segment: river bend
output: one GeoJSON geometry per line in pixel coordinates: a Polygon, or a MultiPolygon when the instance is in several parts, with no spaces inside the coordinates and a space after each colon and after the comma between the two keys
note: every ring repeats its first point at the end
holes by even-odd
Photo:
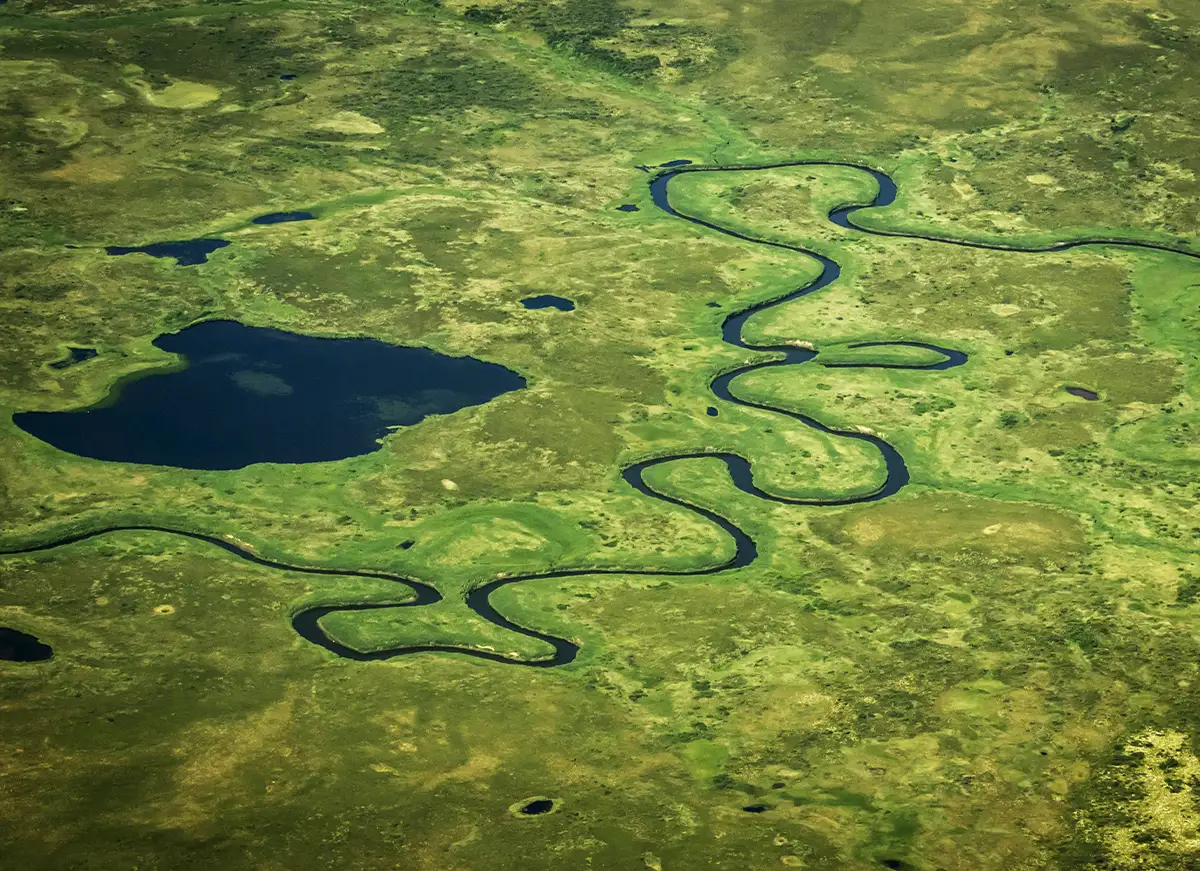
{"type": "MultiPolygon", "coordinates": [[[[755,485],[751,461],[735,453],[706,450],[655,457],[634,462],[620,470],[622,479],[640,494],[691,511],[721,529],[734,542],[734,554],[722,563],[701,569],[676,571],[629,568],[579,568],[514,575],[491,581],[467,592],[465,603],[476,614],[499,628],[550,644],[554,655],[529,661],[479,649],[444,645],[407,646],[368,652],[354,650],[328,635],[321,626],[322,618],[334,612],[359,612],[430,605],[442,600],[442,595],[430,585],[395,573],[293,565],[259,557],[248,549],[223,538],[186,530],[150,525],[111,526],[5,551],[1,555],[34,554],[122,531],[156,532],[204,542],[249,562],[272,569],[314,575],[385,580],[401,586],[404,594],[384,601],[304,604],[292,614],[292,626],[301,637],[337,656],[356,661],[378,661],[425,652],[454,653],[494,662],[540,668],[568,665],[581,650],[575,642],[523,626],[505,617],[491,604],[491,595],[501,588],[526,581],[601,575],[631,575],[661,577],[701,577],[746,567],[757,559],[757,546],[749,534],[721,514],[655,489],[646,479],[648,469],[682,459],[713,458],[725,463],[734,485],[745,494],[772,502],[820,507],[842,506],[877,501],[894,495],[910,482],[909,470],[897,448],[874,434],[830,427],[807,414],[738,396],[732,387],[739,377],[757,370],[818,362],[819,352],[790,344],[756,345],[744,340],[744,325],[754,314],[811,295],[837,281],[842,270],[835,260],[799,245],[760,238],[678,210],[670,199],[670,182],[684,174],[761,171],[802,166],[851,168],[870,175],[876,183],[877,192],[870,202],[845,204],[830,211],[828,219],[839,227],[880,237],[917,239],[977,249],[1034,254],[1056,252],[1086,246],[1115,246],[1168,252],[1200,260],[1200,253],[1158,243],[1110,238],[1077,239],[1031,248],[864,227],[853,220],[858,211],[892,205],[898,188],[888,174],[866,165],[835,161],[808,160],[742,165],[702,166],[679,160],[660,165],[649,181],[652,202],[666,215],[750,244],[790,251],[818,262],[822,272],[814,279],[777,298],[748,305],[729,314],[721,324],[721,338],[733,347],[773,355],[714,376],[709,385],[716,400],[785,416],[830,436],[856,440],[871,445],[883,459],[884,479],[869,491],[827,499],[791,498],[770,493],[755,485]]],[[[901,346],[918,348],[938,353],[943,359],[925,364],[839,362],[821,366],[940,371],[963,365],[969,361],[965,352],[920,341],[860,342],[850,348],[901,346]]]]}

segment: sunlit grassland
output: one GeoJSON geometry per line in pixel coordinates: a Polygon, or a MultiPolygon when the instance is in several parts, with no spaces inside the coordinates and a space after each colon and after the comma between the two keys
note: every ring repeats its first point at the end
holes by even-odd
{"type": "Polygon", "coordinates": [[[640,570],[696,571],[728,560],[733,542],[703,517],[635,493],[618,470],[645,457],[730,450],[751,460],[757,485],[780,495],[828,499],[871,490],[884,474],[878,452],[774,414],[717,402],[707,388],[717,374],[758,358],[719,341],[728,313],[790,292],[817,275],[810,258],[723,237],[656,211],[640,164],[854,160],[889,171],[901,187],[896,205],[855,215],[866,226],[1029,246],[1093,235],[1196,246],[1195,10],[1185,4],[1019,3],[670,0],[646,9],[606,1],[190,4],[8,0],[0,16],[0,548],[118,524],[156,524],[226,537],[266,558],[300,565],[395,572],[436,586],[442,603],[326,617],[333,638],[362,650],[445,643],[535,660],[550,648],[485,622],[464,605],[465,593],[502,575],[600,568],[603,572],[503,587],[492,603],[512,620],[582,645],[571,667],[533,670],[430,652],[367,664],[339,660],[295,635],[288,618],[306,605],[404,600],[396,583],[263,569],[205,544],[157,533],[116,533],[46,553],[0,560],[0,624],[36,634],[56,649],[49,663],[1,664],[0,851],[14,867],[543,868],[1172,871],[1195,864],[1200,565],[1196,558],[1196,260],[1102,246],[1056,254],[1010,254],[867,236],[828,223],[829,208],[872,199],[873,182],[855,169],[812,167],[676,177],[671,196],[680,209],[757,237],[812,247],[842,264],[837,284],[748,321],[750,342],[808,341],[821,352],[805,365],[753,373],[733,382],[735,394],[883,436],[904,454],[913,484],[884,502],[835,509],[776,505],[737,492],[718,459],[679,460],[649,472],[652,487],[725,516],[754,536],[761,556],[751,567],[705,577],[649,577],[640,570]],[[81,408],[173,360],[152,339],[211,317],[323,336],[364,336],[502,363],[528,379],[528,389],[387,435],[375,453],[330,463],[210,472],[94,461],[60,452],[15,428],[10,411],[81,408]],[[204,237],[231,240],[202,266],[103,254],[103,246],[204,237]],[[822,363],[931,361],[924,351],[847,346],[890,339],[928,342],[968,352],[968,364],[948,371],[827,368],[822,363]],[[575,312],[527,311],[518,300],[547,292],[573,299],[575,312]],[[555,814],[520,819],[509,808],[534,795],[559,799],[555,814]],[[253,226],[255,215],[298,208],[318,216],[304,224],[253,226]],[[69,346],[96,348],[96,359],[53,370],[69,346]]]}

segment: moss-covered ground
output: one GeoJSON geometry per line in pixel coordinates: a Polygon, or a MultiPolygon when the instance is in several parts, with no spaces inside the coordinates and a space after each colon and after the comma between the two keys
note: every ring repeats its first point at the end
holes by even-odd
{"type": "Polygon", "coordinates": [[[755,538],[760,558],[748,568],[701,578],[643,576],[637,570],[695,571],[730,558],[731,540],[696,514],[637,494],[619,469],[645,456],[730,449],[752,460],[758,487],[783,495],[827,499],[876,487],[883,464],[867,443],[829,437],[781,416],[713,400],[710,379],[753,356],[721,342],[720,323],[731,310],[788,292],[817,274],[811,259],[707,232],[654,209],[642,167],[680,158],[711,164],[833,159],[878,165],[900,185],[895,206],[855,216],[871,228],[1027,246],[1088,237],[1138,239],[1200,252],[1199,8],[1185,0],[917,0],[658,0],[435,0],[230,2],[11,0],[0,6],[0,550],[121,523],[159,525],[225,537],[266,558],[299,565],[398,572],[438,587],[437,605],[327,616],[326,631],[358,650],[449,643],[538,660],[548,646],[485,622],[463,604],[465,592],[495,577],[581,567],[631,571],[512,584],[491,598],[504,616],[582,645],[571,666],[531,669],[439,652],[364,664],[336,658],[293,633],[288,618],[306,604],[396,600],[394,583],[265,569],[202,542],[151,532],[122,532],[0,562],[0,621],[54,646],[49,662],[0,664],[0,865],[28,869],[666,869],[1184,871],[1200,865],[1199,259],[1108,245],[1029,255],[871,236],[828,223],[829,207],[871,199],[870,177],[851,169],[813,167],[676,177],[672,201],[690,213],[762,238],[809,246],[842,264],[837,284],[749,321],[750,342],[808,341],[822,353],[807,365],[756,371],[733,382],[736,395],[881,434],[905,455],[913,483],[890,500],[833,509],[772,504],[737,491],[717,459],[683,460],[651,470],[654,488],[725,515],[755,538]],[[528,378],[528,389],[388,435],[377,452],[337,462],[210,472],[94,461],[60,452],[15,427],[11,412],[86,407],[126,378],[174,363],[151,340],[207,317],[324,336],[363,335],[501,363],[528,378]],[[966,350],[968,364],[944,371],[824,367],[822,362],[930,362],[926,351],[848,346],[893,339],[966,350]],[[103,249],[201,237],[231,241],[199,266],[103,249]],[[525,310],[518,300],[546,292],[573,299],[576,311],[525,310]],[[256,215],[311,210],[315,221],[259,226],[256,215]],[[95,358],[57,369],[72,346],[97,349],[95,358]],[[514,808],[552,797],[555,812],[525,817],[514,808]]]}

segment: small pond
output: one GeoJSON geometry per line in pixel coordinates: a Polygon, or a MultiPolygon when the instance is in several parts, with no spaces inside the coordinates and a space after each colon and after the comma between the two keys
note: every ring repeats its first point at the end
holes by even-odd
{"type": "Polygon", "coordinates": [[[423,347],[401,347],[370,339],[315,338],[227,321],[209,321],[155,339],[156,347],[185,357],[186,366],[144,374],[116,387],[108,399],[90,408],[61,412],[15,413],[14,422],[28,433],[63,450],[95,459],[206,469],[234,469],[261,462],[302,463],[334,460],[373,452],[390,427],[414,425],[430,415],[448,414],[524,387],[525,379],[507,368],[468,357],[451,357],[423,347]]]}
{"type": "Polygon", "coordinates": [[[52,362],[48,365],[53,369],[64,369],[98,356],[98,352],[94,348],[78,347],[68,347],[68,357],[52,362]]]}
{"type": "Polygon", "coordinates": [[[1097,401],[1099,398],[1099,394],[1089,389],[1077,386],[1067,386],[1064,390],[1070,394],[1084,399],[1090,401],[1097,401]]]}
{"type": "Polygon", "coordinates": [[[287,212],[277,212],[269,213],[253,218],[252,223],[260,225],[265,225],[314,220],[316,216],[312,213],[307,211],[289,211],[287,212]]]}
{"type": "Polygon", "coordinates": [[[31,662],[49,660],[52,655],[52,648],[40,642],[35,636],[7,627],[0,627],[0,660],[20,662],[31,662]]]}
{"type": "Polygon", "coordinates": [[[520,301],[523,306],[528,309],[540,309],[553,308],[563,311],[572,311],[576,308],[575,304],[572,300],[558,296],[547,294],[524,298],[520,301]]]}
{"type": "Polygon", "coordinates": [[[197,265],[207,262],[209,254],[231,244],[225,239],[198,239],[152,243],[142,246],[108,246],[104,249],[109,255],[118,256],[140,253],[159,258],[174,258],[179,266],[197,265]]]}

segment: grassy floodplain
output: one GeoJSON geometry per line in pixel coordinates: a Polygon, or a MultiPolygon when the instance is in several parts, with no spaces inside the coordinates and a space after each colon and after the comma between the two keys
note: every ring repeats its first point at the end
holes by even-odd
{"type": "Polygon", "coordinates": [[[811,501],[870,491],[884,475],[878,451],[769,412],[715,401],[708,383],[758,355],[720,341],[727,314],[785,294],[817,276],[811,258],[706,231],[655,210],[643,170],[669,160],[751,165],[815,158],[884,169],[900,187],[896,205],[855,215],[868,229],[1024,247],[1082,238],[1127,239],[1200,252],[1200,158],[1196,153],[1200,10],[1185,1],[737,0],[443,0],[211,2],[7,0],[0,13],[0,550],[115,525],[155,525],[217,536],[263,558],[300,566],[399,573],[432,585],[445,597],[433,606],[329,615],[325,631],[358,651],[442,643],[536,661],[549,645],[487,623],[464,605],[466,592],[502,575],[597,569],[604,572],[504,586],[491,601],[509,619],[582,645],[572,665],[542,670],[436,652],[365,664],[338,658],[298,637],[289,618],[307,605],[402,600],[394,582],[267,569],[203,542],[155,532],[120,532],[0,562],[0,621],[54,646],[49,662],[0,664],[0,853],[5,867],[40,869],[732,869],[959,871],[1184,871],[1200,864],[1200,521],[1197,505],[1200,259],[1115,245],[1021,254],[865,234],[828,223],[828,209],[875,195],[867,174],[831,166],[677,176],[671,201],[684,212],[761,239],[805,246],[841,264],[838,283],[750,319],[744,337],[753,344],[808,342],[821,353],[806,365],[753,371],[732,383],[735,396],[808,414],[836,429],[870,428],[904,454],[912,483],[890,500],[840,507],[786,506],[741,493],[716,458],[677,460],[647,473],[655,490],[728,517],[758,543],[753,565],[700,578],[641,573],[698,571],[731,558],[733,541],[696,513],[634,492],[619,470],[646,457],[728,450],[750,459],[762,490],[811,501]],[[123,380],[179,365],[153,338],[216,317],[320,336],[366,336],[504,364],[528,379],[527,389],[389,434],[374,453],[335,462],[214,472],[87,460],[34,440],[11,422],[12,412],[75,409],[109,398],[123,380]],[[947,371],[827,367],[823,363],[930,363],[928,351],[851,345],[914,340],[968,352],[967,364],[947,371]],[[103,249],[196,237],[230,241],[199,266],[103,249]],[[544,292],[573,299],[576,311],[526,310],[518,301],[544,292]],[[298,209],[317,220],[261,226],[253,217],[298,209]],[[95,348],[95,358],[56,369],[72,347],[95,348]],[[553,813],[523,817],[520,807],[553,798],[553,813]]]}

